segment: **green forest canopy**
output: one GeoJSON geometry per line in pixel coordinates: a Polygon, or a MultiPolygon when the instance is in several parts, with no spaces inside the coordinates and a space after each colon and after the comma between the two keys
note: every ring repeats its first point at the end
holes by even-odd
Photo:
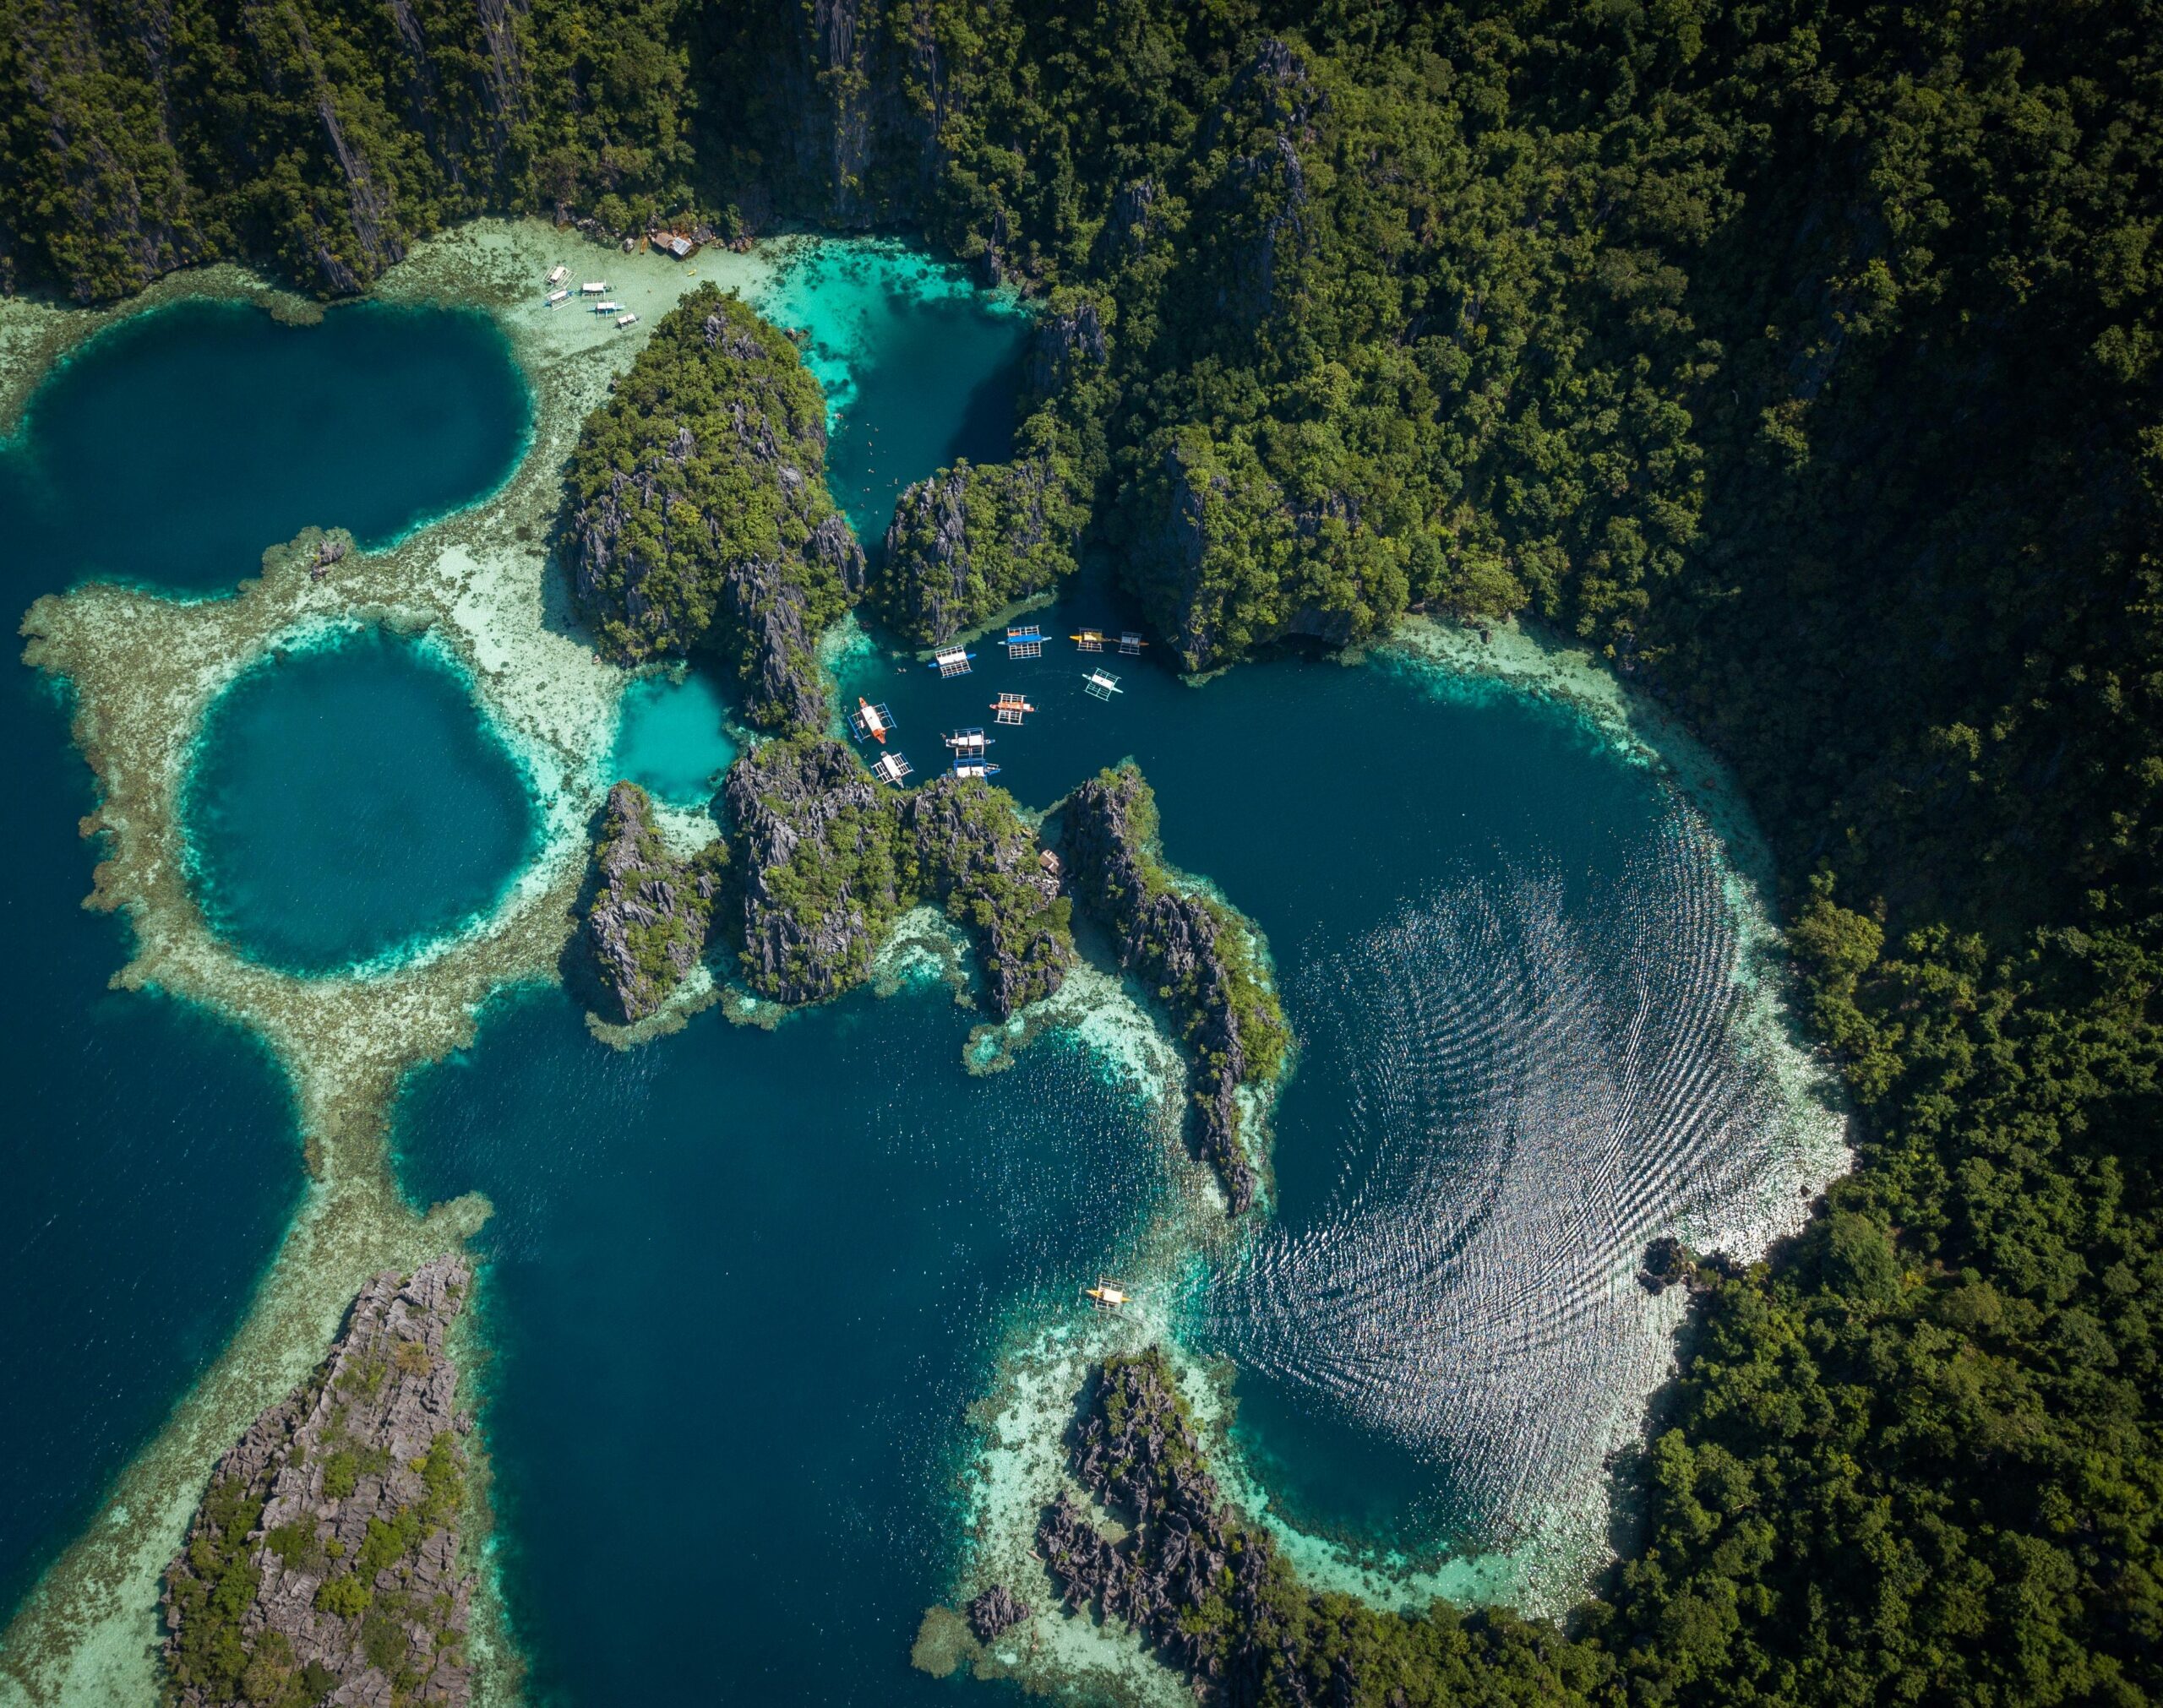
{"type": "Polygon", "coordinates": [[[809,5],[643,0],[603,15],[556,0],[477,14],[417,3],[403,34],[371,5],[302,0],[274,12],[182,0],[155,41],[108,9],[17,4],[0,21],[0,265],[14,283],[107,297],[188,260],[250,254],[332,291],[366,281],[411,238],[484,207],[564,210],[623,230],[653,215],[912,226],[989,274],[1095,301],[1111,348],[1102,377],[1060,395],[1063,454],[1095,486],[1085,547],[1115,552],[1163,635],[1194,663],[1225,661],[1290,634],[1352,641],[1417,603],[1484,616],[1525,608],[1594,645],[1691,720],[1735,765],[1774,844],[1813,1020],[1860,1108],[1860,1164],[1782,1263],[1715,1286],[1624,1493],[1640,1537],[1568,1640],[1507,1623],[1433,1629],[1430,1700],[2130,1705],[2163,1698],[2156,1160],[2159,690],[2163,7],[2140,3],[1375,4],[1367,0],[864,0],[834,33],[809,5]]]}

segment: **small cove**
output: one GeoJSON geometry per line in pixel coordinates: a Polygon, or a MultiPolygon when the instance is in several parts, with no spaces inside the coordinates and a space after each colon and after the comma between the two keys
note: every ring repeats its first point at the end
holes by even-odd
{"type": "Polygon", "coordinates": [[[407,951],[488,911],[534,848],[538,825],[525,778],[449,666],[424,646],[373,628],[334,634],[308,646],[279,650],[248,669],[207,712],[183,808],[196,892],[212,927],[250,956],[297,971],[321,972],[407,951]]]}

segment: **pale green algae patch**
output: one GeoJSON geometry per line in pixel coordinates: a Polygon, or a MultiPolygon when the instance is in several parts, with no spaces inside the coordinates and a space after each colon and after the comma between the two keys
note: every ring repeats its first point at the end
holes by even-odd
{"type": "MultiPolygon", "coordinates": [[[[497,989],[553,977],[586,857],[586,825],[602,797],[624,678],[574,639],[566,589],[544,557],[563,468],[583,420],[641,345],[646,329],[542,303],[541,277],[558,259],[611,283],[611,295],[651,321],[702,276],[751,291],[772,276],[769,259],[715,250],[690,265],[601,250],[531,222],[484,222],[425,246],[381,282],[382,300],[486,307],[509,337],[535,396],[533,438],[518,469],[495,494],[376,553],[348,552],[316,578],[318,535],[266,554],[264,573],[230,597],[184,599],[96,583],[38,601],[25,622],[25,661],[70,684],[77,744],[95,774],[101,803],[84,828],[104,839],[90,906],[126,912],[135,942],[116,987],[165,989],[242,1020],[266,1039],[292,1081],[312,1175],[308,1195],[232,1342],[112,1488],[97,1519],[49,1568],[0,1640],[0,1702],[150,1704],[157,1700],[158,1586],[215,1462],[253,1419],[317,1363],[366,1277],[451,1248],[477,1229],[488,1209],[471,1196],[420,1215],[400,1199],[387,1161],[387,1112],[407,1071],[469,1041],[477,1009],[497,989]],[[307,644],[357,623],[427,636],[471,681],[477,701],[531,781],[543,823],[539,852],[494,908],[466,928],[393,960],[326,977],[290,975],[245,960],[211,934],[188,889],[177,808],[195,733],[209,704],[249,662],[275,645],[307,644]]],[[[0,318],[1,406],[13,420],[41,371],[117,315],[10,305],[0,318]]],[[[515,1674],[485,1579],[475,1646],[483,1698],[513,1694],[515,1674]]],[[[192,295],[281,296],[233,268],[168,280],[123,313],[192,295]]]]}

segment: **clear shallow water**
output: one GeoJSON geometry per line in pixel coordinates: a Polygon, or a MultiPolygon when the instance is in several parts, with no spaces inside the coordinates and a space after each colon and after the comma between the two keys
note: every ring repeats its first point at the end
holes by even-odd
{"type": "Polygon", "coordinates": [[[730,1025],[711,1009],[660,1047],[620,1054],[591,1037],[575,1006],[553,990],[504,1005],[471,1051],[418,1074],[397,1118],[403,1183],[417,1203],[482,1187],[496,1207],[477,1243],[488,1257],[482,1298],[493,1348],[486,1422],[510,1607],[546,1703],[951,1700],[906,1662],[921,1611],[943,1594],[963,1410],[983,1393],[1003,1313],[1064,1308],[1080,1276],[1113,1266],[1160,1188],[1163,1154],[1141,1109],[1076,1047],[1052,1042],[1003,1075],[971,1080],[959,1065],[972,1017],[936,983],[881,1002],[863,993],[769,1032],[730,1025]]]}
{"type": "Polygon", "coordinates": [[[302,650],[275,654],[248,669],[210,708],[181,808],[198,898],[212,927],[252,957],[296,971],[323,971],[410,948],[491,908],[537,845],[539,818],[518,765],[486,724],[460,677],[424,645],[369,628],[302,650]]]}
{"type": "Polygon", "coordinates": [[[978,290],[956,269],[927,259],[891,241],[825,242],[800,242],[790,263],[755,302],[759,312],[782,327],[804,331],[804,360],[826,391],[832,421],[826,470],[830,488],[869,554],[878,555],[896,502],[907,485],[959,460],[996,463],[1010,454],[1027,318],[1013,301],[978,290]]]}
{"type": "MultiPolygon", "coordinates": [[[[14,1375],[0,1395],[0,1612],[14,1607],[40,1569],[95,1512],[99,1495],[230,1335],[302,1192],[302,1155],[284,1076],[247,1035],[174,1001],[107,989],[128,949],[123,924],[81,908],[97,851],[75,832],[93,802],[88,772],[68,742],[67,712],[41,677],[17,663],[0,691],[0,784],[9,803],[14,863],[0,905],[17,971],[0,988],[0,1070],[9,1086],[8,1120],[0,1123],[0,1360],[14,1375]]],[[[344,523],[371,539],[485,492],[509,470],[525,435],[529,405],[505,343],[490,324],[472,314],[340,308],[314,329],[286,329],[248,307],[189,305],[143,315],[89,343],[37,393],[21,432],[0,447],[0,600],[18,614],[36,597],[100,572],[192,590],[228,587],[257,570],[262,549],[311,523],[344,523]]]]}
{"type": "Polygon", "coordinates": [[[619,729],[609,769],[613,778],[637,783],[656,798],[682,808],[703,808],[710,802],[738,751],[723,727],[729,709],[710,676],[693,668],[678,677],[659,674],[635,682],[624,694],[619,729]]]}
{"type": "Polygon", "coordinates": [[[188,302],[147,313],[112,326],[73,354],[34,397],[24,429],[0,449],[0,540],[32,570],[31,596],[92,575],[195,589],[226,587],[258,569],[261,551],[310,525],[343,526],[371,547],[487,492],[508,476],[525,448],[531,400],[502,333],[479,313],[362,304],[332,308],[319,326],[286,326],[248,303],[188,302]]]}

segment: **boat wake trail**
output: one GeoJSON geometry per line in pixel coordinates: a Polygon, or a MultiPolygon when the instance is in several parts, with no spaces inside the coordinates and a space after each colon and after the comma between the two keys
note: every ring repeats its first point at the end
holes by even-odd
{"type": "Polygon", "coordinates": [[[1746,963],[1751,958],[1709,840],[1678,809],[1615,881],[1573,895],[1558,875],[1533,872],[1436,889],[1357,943],[1300,960],[1291,982],[1310,1051],[1334,1053],[1354,1094],[1338,1112],[1305,1113],[1294,1086],[1281,1117],[1287,1140],[1303,1119],[1336,1118],[1335,1176],[1319,1204],[1289,1205],[1287,1221],[1261,1234],[1191,1302],[1200,1341],[1304,1396],[1306,1408],[1379,1437],[1433,1470],[1452,1509],[1448,1542],[1513,1549],[1534,1576],[1583,1573],[1605,1536],[1605,1456],[1639,1425],[1646,1398],[1671,1364],[1677,1301],[1652,1297],[1636,1277],[1649,1241],[1677,1232],[1695,1246],[1753,1253],[1801,1216],[1800,1183],[1822,1178],[1828,1115],[1795,1093],[1746,963]]]}

